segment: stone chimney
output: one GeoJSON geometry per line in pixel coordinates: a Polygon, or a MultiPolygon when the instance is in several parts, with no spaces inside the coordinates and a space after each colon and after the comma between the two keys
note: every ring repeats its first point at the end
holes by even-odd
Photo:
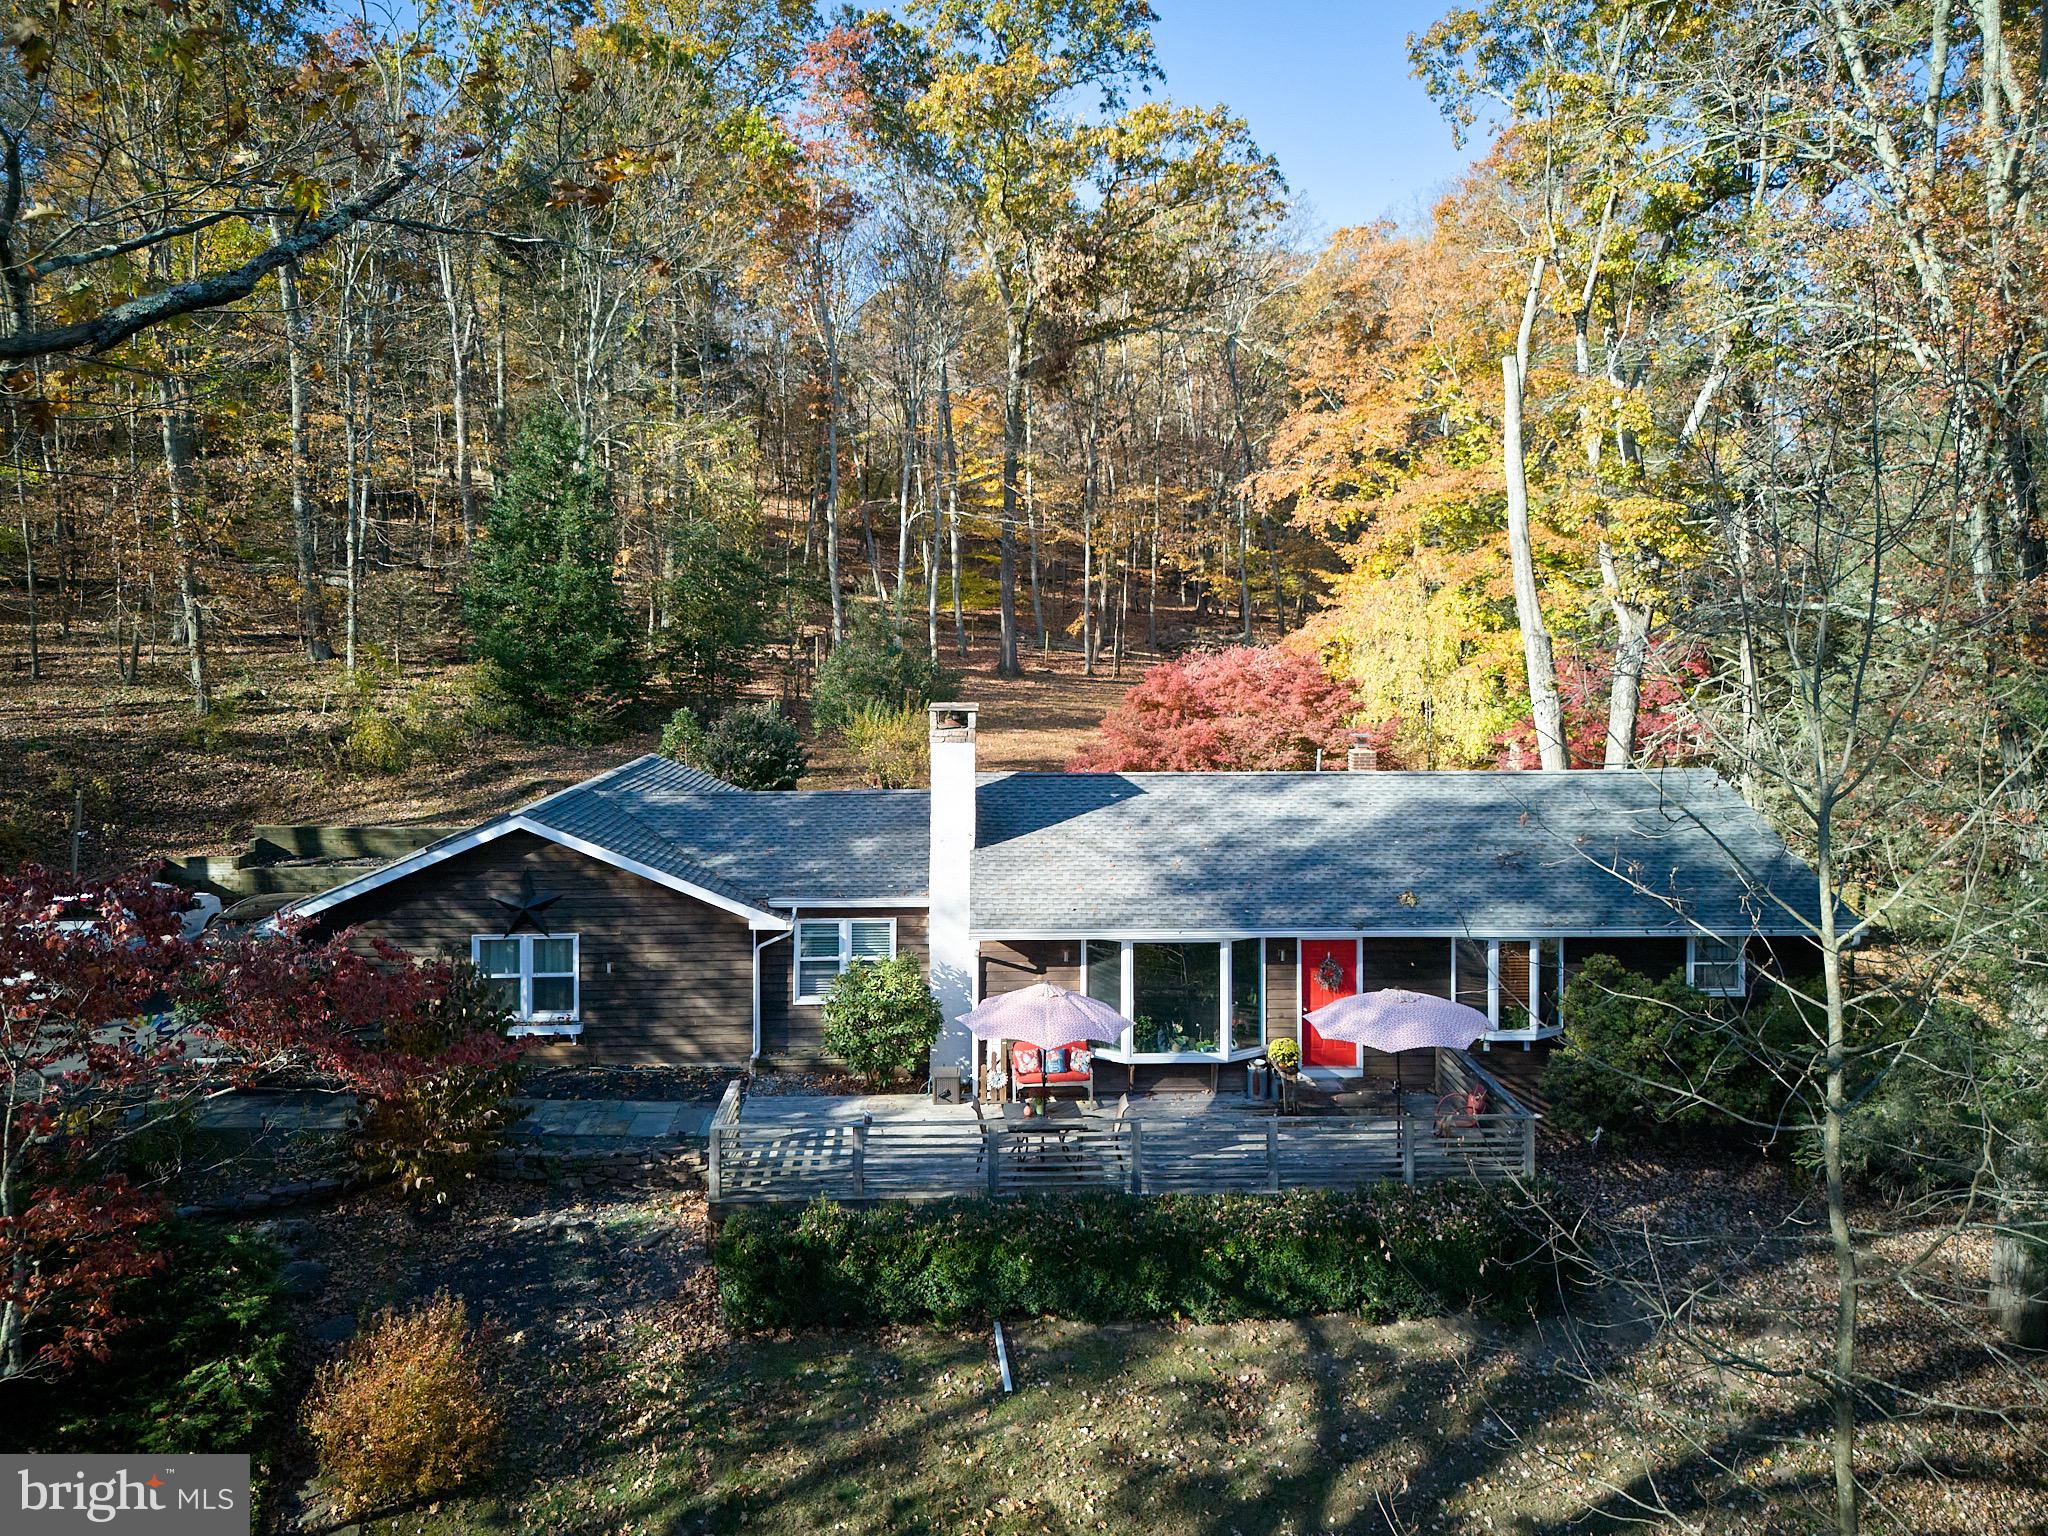
{"type": "Polygon", "coordinates": [[[1377,755],[1366,732],[1354,731],[1351,735],[1347,758],[1347,767],[1350,772],[1371,771],[1377,769],[1377,755]]]}
{"type": "Polygon", "coordinates": [[[976,741],[978,706],[972,703],[934,703],[928,709],[930,727],[929,866],[928,870],[930,981],[945,1023],[933,1050],[931,1068],[935,1089],[943,1093],[957,1081],[961,1069],[971,1060],[972,1038],[956,1021],[973,1006],[976,954],[970,931],[971,856],[976,843],[976,741]]]}

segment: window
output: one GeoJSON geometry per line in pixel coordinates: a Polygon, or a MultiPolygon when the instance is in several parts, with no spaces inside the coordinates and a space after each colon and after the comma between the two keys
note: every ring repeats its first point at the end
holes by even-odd
{"type": "Polygon", "coordinates": [[[1231,1001],[1230,1048],[1235,1051],[1259,1048],[1264,1042],[1264,971],[1261,940],[1243,939],[1231,943],[1231,1001]]]}
{"type": "Polygon", "coordinates": [[[1134,1048],[1138,1053],[1163,1054],[1214,1053],[1217,1049],[1222,1007],[1222,947],[1215,942],[1195,943],[1136,943],[1132,944],[1134,1048]]]}
{"type": "Polygon", "coordinates": [[[1498,1028],[1499,1020],[1496,1006],[1498,962],[1498,945],[1486,940],[1456,939],[1453,944],[1453,998],[1457,1002],[1487,1015],[1491,1024],[1498,1028]]]}
{"type": "Polygon", "coordinates": [[[1088,996],[1122,1012],[1122,945],[1119,940],[1087,940],[1085,947],[1085,973],[1084,990],[1088,996]]]}
{"type": "Polygon", "coordinates": [[[1535,1001],[1533,1023],[1537,1029],[1554,1029],[1562,1026],[1562,996],[1565,983],[1563,941],[1559,939],[1542,939],[1532,945],[1532,964],[1535,968],[1533,991],[1535,1001]]]}
{"type": "Polygon", "coordinates": [[[580,935],[473,936],[471,960],[512,1017],[525,1025],[575,1026],[580,1014],[580,935]]]}
{"type": "Polygon", "coordinates": [[[1745,949],[1740,941],[1695,936],[1688,941],[1688,978],[1691,985],[1700,992],[1720,996],[1741,996],[1747,992],[1747,967],[1745,949]]]}
{"type": "Polygon", "coordinates": [[[801,921],[798,926],[796,979],[797,1003],[820,1004],[834,980],[853,963],[887,961],[895,956],[895,923],[893,919],[856,918],[801,921]]]}

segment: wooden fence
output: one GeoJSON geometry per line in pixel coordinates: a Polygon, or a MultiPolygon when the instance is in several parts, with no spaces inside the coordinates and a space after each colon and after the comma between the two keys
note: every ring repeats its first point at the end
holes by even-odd
{"type": "Polygon", "coordinates": [[[1536,1119],[1463,1053],[1439,1051],[1437,1091],[1460,1095],[1477,1083],[1488,1092],[1488,1111],[1478,1117],[1401,1114],[1312,1116],[1222,1112],[1152,1119],[1099,1116],[1026,1129],[984,1124],[960,1115],[746,1123],[735,1083],[714,1115],[709,1131],[708,1188],[712,1203],[801,1202],[824,1196],[844,1201],[911,1200],[1108,1189],[1148,1194],[1356,1187],[1390,1179],[1413,1184],[1453,1178],[1501,1179],[1533,1176],[1536,1119]]]}

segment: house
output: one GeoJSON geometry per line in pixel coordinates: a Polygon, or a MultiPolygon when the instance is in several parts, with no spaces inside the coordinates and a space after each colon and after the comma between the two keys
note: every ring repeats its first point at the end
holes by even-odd
{"type": "MultiPolygon", "coordinates": [[[[1487,1013],[1495,1059],[1532,1064],[1561,1027],[1564,984],[1589,955],[1605,952],[1646,973],[1680,973],[1705,992],[1744,994],[1761,969],[1811,970],[1816,879],[1722,778],[1699,768],[1643,772],[977,773],[975,705],[932,706],[932,790],[748,792],[656,755],[641,757],[412,853],[296,904],[319,932],[353,928],[415,950],[466,955],[500,986],[522,1033],[563,1038],[589,1061],[677,1064],[799,1064],[820,1059],[822,997],[848,964],[908,953],[925,963],[948,1020],[987,995],[1046,979],[1108,1000],[1139,1026],[1119,1047],[1099,1051],[1137,1086],[1228,1087],[1277,1036],[1301,1036],[1308,1068],[1339,1075],[1391,1071],[1391,1060],[1316,1036],[1301,1015],[1349,991],[1395,985],[1455,998],[1487,1013]]],[[[933,1056],[942,1092],[977,1055],[965,1033],[949,1026],[933,1056]]]]}

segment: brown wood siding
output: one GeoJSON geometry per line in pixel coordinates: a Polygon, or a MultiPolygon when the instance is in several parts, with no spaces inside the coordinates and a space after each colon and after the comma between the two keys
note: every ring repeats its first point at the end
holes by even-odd
{"type": "Polygon", "coordinates": [[[1300,1011],[1299,941],[1292,938],[1267,938],[1266,943],[1266,1005],[1267,1041],[1299,1037],[1300,1011]]]}
{"type": "Polygon", "coordinates": [[[1786,979],[1809,979],[1819,975],[1822,968],[1821,948],[1815,941],[1801,936],[1754,937],[1748,941],[1746,949],[1753,976],[1767,972],[1786,979]]]}
{"type": "Polygon", "coordinates": [[[509,914],[493,898],[518,896],[522,875],[530,873],[537,888],[560,893],[544,919],[555,933],[579,935],[582,1041],[561,1051],[561,1060],[653,1064],[744,1065],[752,1051],[752,935],[741,917],[527,833],[514,832],[323,912],[317,925],[324,934],[349,926],[412,951],[468,959],[472,936],[503,934],[509,914]]]}
{"type": "MultiPolygon", "coordinates": [[[[804,1065],[828,1062],[822,1041],[822,1007],[814,1004],[798,1005],[794,1000],[794,984],[791,971],[795,933],[769,944],[761,954],[762,1056],[771,1064],[804,1065]]],[[[914,956],[929,974],[928,915],[923,909],[847,907],[798,911],[797,919],[888,918],[896,921],[896,954],[914,956]]]]}
{"type": "Polygon", "coordinates": [[[1451,997],[1451,940],[1447,938],[1368,938],[1363,941],[1363,974],[1359,989],[1367,991],[1393,987],[1444,998],[1451,997]]]}
{"type": "Polygon", "coordinates": [[[1081,940],[1047,940],[1043,941],[983,941],[979,947],[979,996],[983,998],[1004,994],[1043,981],[1073,992],[1082,988],[1081,940]]]}
{"type": "Polygon", "coordinates": [[[1655,980],[1675,975],[1682,979],[1686,973],[1687,941],[1683,938],[1565,938],[1564,945],[1566,983],[1576,976],[1587,958],[1597,954],[1610,955],[1628,970],[1655,980]]]}

